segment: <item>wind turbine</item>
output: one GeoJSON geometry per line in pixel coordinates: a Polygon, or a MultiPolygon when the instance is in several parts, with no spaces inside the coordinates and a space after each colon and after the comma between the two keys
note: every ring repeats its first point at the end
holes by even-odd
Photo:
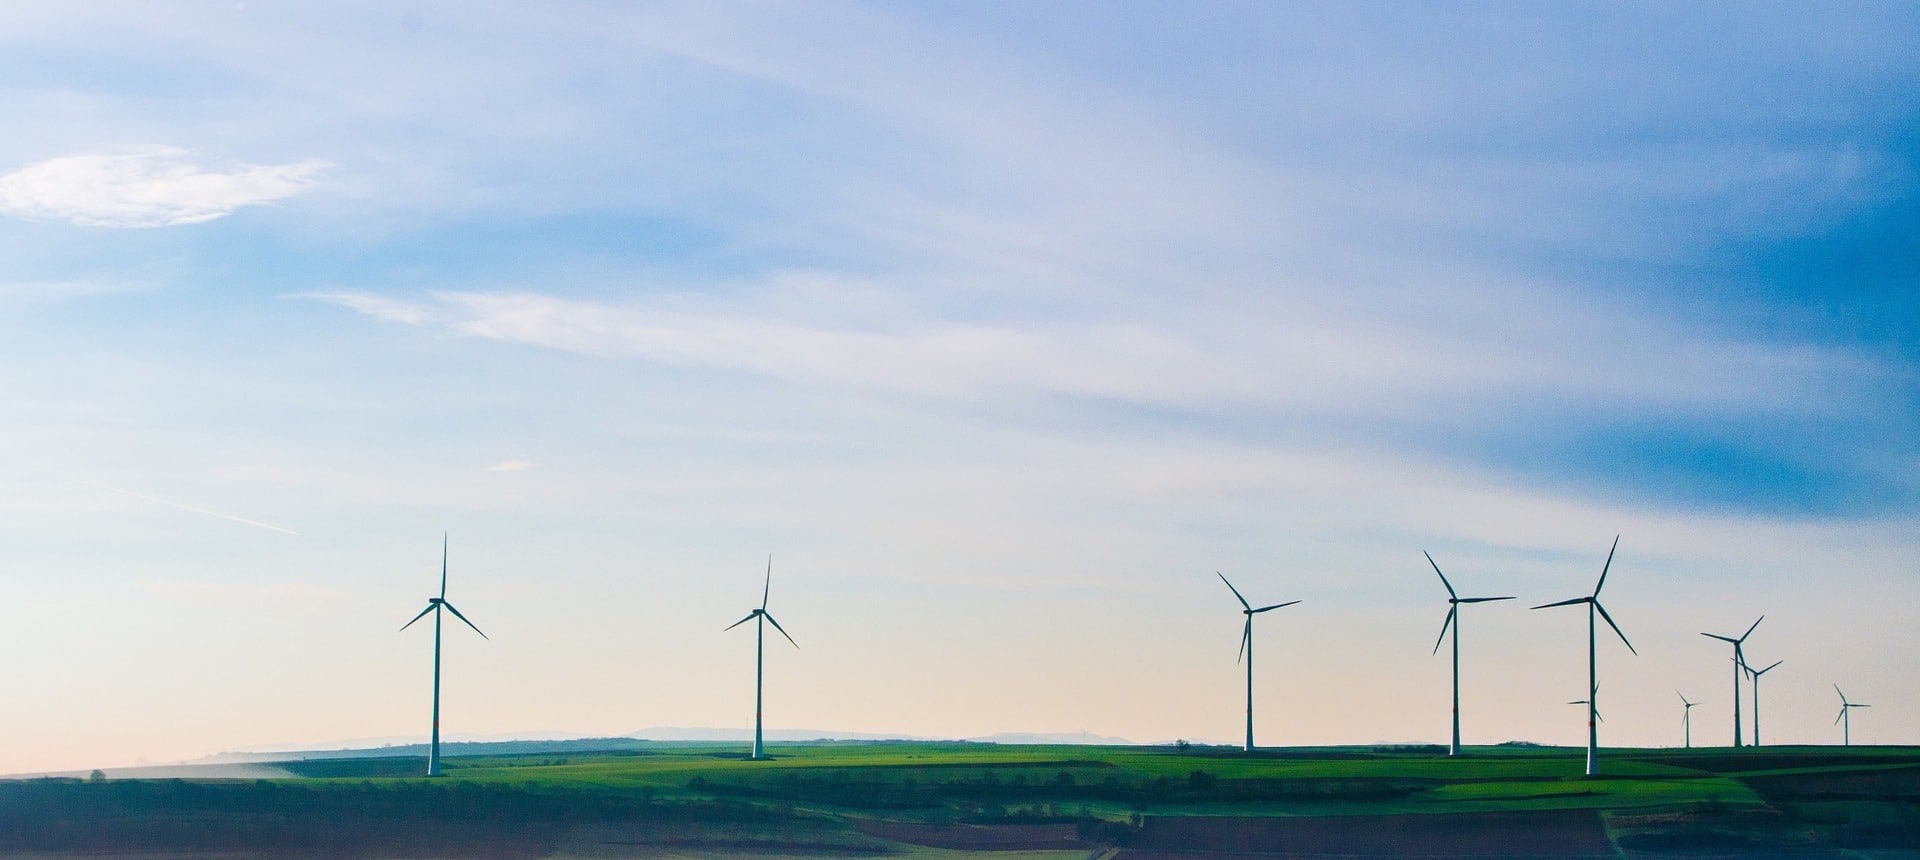
{"type": "Polygon", "coordinates": [[[770,592],[771,555],[769,556],[762,604],[745,617],[724,629],[730,630],[749,621],[756,621],[756,695],[754,740],[751,758],[758,761],[765,758],[763,741],[762,718],[764,663],[764,625],[769,622],[797,649],[797,644],[766,609],[770,592]]]}
{"type": "Polygon", "coordinates": [[[1510,596],[1460,598],[1429,553],[1423,552],[1448,592],[1450,607],[1433,651],[1436,655],[1441,643],[1445,640],[1450,627],[1453,633],[1452,660],[1453,671],[1452,690],[1452,735],[1450,749],[1450,756],[1460,756],[1461,746],[1459,695],[1459,635],[1458,609],[1461,604],[1515,599],[1510,596]]]}
{"type": "MultiPolygon", "coordinates": [[[[1573,700],[1568,702],[1569,705],[1591,705],[1592,703],[1590,699],[1588,700],[1573,700]]],[[[1594,718],[1604,723],[1604,718],[1594,709],[1593,714],[1594,718]]]]}
{"type": "Polygon", "coordinates": [[[1747,668],[1744,660],[1743,643],[1764,618],[1764,614],[1743,634],[1737,638],[1707,633],[1701,635],[1733,644],[1735,665],[1734,670],[1734,704],[1733,709],[1734,725],[1733,746],[1737,748],[1742,746],[1742,727],[1740,715],[1740,679],[1743,671],[1747,668]]]}
{"type": "Polygon", "coordinates": [[[1242,605],[1245,622],[1238,660],[1244,660],[1247,668],[1247,711],[1246,736],[1244,750],[1249,753],[1254,751],[1253,682],[1252,637],[1254,615],[1302,602],[1298,600],[1255,608],[1251,606],[1224,575],[1216,571],[1216,573],[1229,588],[1242,605]]]}
{"type": "Polygon", "coordinates": [[[1592,595],[1531,607],[1537,609],[1583,604],[1589,606],[1589,689],[1594,691],[1587,702],[1589,709],[1589,734],[1585,773],[1589,776],[1598,775],[1597,747],[1597,725],[1598,719],[1597,700],[1597,657],[1596,614],[1607,623],[1637,657],[1637,652],[1599,602],[1598,596],[1603,586],[1619,541],[1617,535],[1592,595]]]}
{"type": "Polygon", "coordinates": [[[1844,722],[1843,731],[1843,745],[1850,746],[1850,713],[1852,709],[1857,708],[1870,707],[1870,705],[1849,702],[1836,683],[1835,688],[1842,702],[1842,707],[1836,720],[1836,725],[1844,722]]]}
{"type": "Polygon", "coordinates": [[[1751,693],[1753,697],[1753,747],[1761,746],[1759,683],[1761,676],[1782,664],[1785,661],[1777,661],[1763,669],[1755,670],[1750,667],[1745,667],[1751,682],[1751,693]]]}
{"type": "Polygon", "coordinates": [[[1691,749],[1690,728],[1690,709],[1698,704],[1687,700],[1685,696],[1676,690],[1676,695],[1678,695],[1684,705],[1683,718],[1683,724],[1685,731],[1685,747],[1691,749]]]}
{"type": "Polygon", "coordinates": [[[442,575],[439,596],[430,598],[425,609],[399,629],[403,631],[428,614],[434,613],[434,646],[432,718],[427,776],[441,776],[440,759],[440,701],[442,609],[447,610],[485,639],[489,638],[446,599],[447,575],[447,537],[443,532],[443,554],[442,575]]]}

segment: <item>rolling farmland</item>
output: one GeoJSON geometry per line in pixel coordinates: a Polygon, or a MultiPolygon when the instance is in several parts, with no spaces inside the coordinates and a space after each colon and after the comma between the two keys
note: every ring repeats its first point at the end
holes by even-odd
{"type": "Polygon", "coordinates": [[[657,744],[619,752],[449,757],[441,780],[416,778],[418,759],[342,758],[282,763],[286,778],[263,780],[28,780],[0,783],[0,854],[97,854],[139,849],[151,857],[243,852],[295,856],[475,857],[908,856],[1176,858],[1362,856],[1729,856],[1765,851],[1815,856],[1884,851],[1903,857],[1920,850],[1920,749],[1783,747],[1762,749],[1610,750],[1607,776],[1579,777],[1582,750],[1529,747],[1470,748],[1467,758],[1449,759],[1442,748],[1305,748],[1246,753],[1221,748],[1035,747],[926,743],[833,743],[772,745],[768,761],[750,761],[737,745],[657,744]]]}

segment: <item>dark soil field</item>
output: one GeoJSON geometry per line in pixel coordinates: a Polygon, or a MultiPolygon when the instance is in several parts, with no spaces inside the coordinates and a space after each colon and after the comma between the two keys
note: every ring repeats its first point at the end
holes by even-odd
{"type": "Polygon", "coordinates": [[[778,746],[773,761],[745,761],[733,746],[663,745],[638,753],[473,756],[448,759],[449,776],[431,780],[413,776],[414,759],[344,759],[285,763],[286,779],[0,779],[0,858],[117,857],[122,860],[259,856],[297,858],[684,858],[714,856],[805,857],[1001,858],[1005,860],[1307,858],[1618,857],[1622,858],[1803,857],[1920,857],[1920,750],[1905,748],[1605,751],[1603,777],[1583,778],[1578,750],[1477,748],[1458,760],[1424,749],[1297,749],[1248,755],[1217,749],[994,746],[988,744],[870,743],[778,746]]]}
{"type": "Polygon", "coordinates": [[[1091,848],[1092,844],[1081,839],[1075,824],[1009,824],[1002,825],[934,824],[872,820],[860,820],[856,826],[865,834],[896,842],[929,847],[971,851],[1068,850],[1091,848]]]}
{"type": "Polygon", "coordinates": [[[1372,857],[1617,857],[1599,813],[1589,810],[1535,812],[1307,817],[1175,817],[1148,819],[1122,858],[1140,860],[1153,857],[1236,856],[1287,857],[1367,856],[1372,857]]]}

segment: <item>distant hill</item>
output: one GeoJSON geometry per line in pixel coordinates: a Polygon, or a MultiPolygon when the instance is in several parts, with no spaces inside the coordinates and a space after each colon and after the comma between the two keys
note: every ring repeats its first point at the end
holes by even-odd
{"type": "MultiPolygon", "coordinates": [[[[520,740],[477,742],[442,742],[441,747],[443,756],[516,755],[606,752],[644,749],[648,745],[643,741],[629,737],[557,740],[520,740]]],[[[413,743],[358,749],[297,750],[252,752],[242,751],[217,753],[200,761],[211,763],[236,763],[277,762],[353,758],[413,757],[424,758],[428,753],[428,744],[413,743]]]]}
{"type": "Polygon", "coordinates": [[[964,739],[975,742],[1014,745],[1133,745],[1132,741],[1121,737],[1097,735],[1084,732],[1075,733],[998,733],[991,735],[964,739]]]}
{"type": "MultiPolygon", "coordinates": [[[[619,737],[559,739],[467,741],[442,742],[443,756],[574,754],[643,750],[656,743],[750,743],[751,729],[704,727],[647,727],[619,737]]],[[[953,741],[1015,745],[1057,745],[1061,744],[1132,745],[1129,739],[1085,733],[1003,733],[958,739],[899,734],[803,729],[768,730],[764,737],[771,742],[798,743],[821,741],[953,741]]],[[[183,765],[239,764],[395,757],[425,758],[428,745],[419,742],[358,746],[351,741],[336,749],[265,749],[221,752],[183,765]]]]}
{"type": "MultiPolygon", "coordinates": [[[[961,741],[979,743],[1056,745],[1061,744],[1132,745],[1132,741],[1124,738],[1084,733],[1030,733],[1008,732],[964,738],[944,738],[916,735],[837,731],[817,729],[777,729],[765,731],[764,736],[767,741],[794,742],[829,740],[880,741],[885,740],[924,741],[961,741]]],[[[692,727],[650,727],[629,733],[630,737],[656,741],[751,741],[752,730],[743,728],[692,727]]]]}
{"type": "MultiPolygon", "coordinates": [[[[683,742],[751,742],[753,732],[748,728],[688,727],[667,727],[655,726],[630,732],[627,737],[652,741],[683,742]]],[[[903,740],[922,741],[939,739],[913,735],[836,731],[816,729],[775,729],[764,731],[764,738],[769,741],[792,742],[823,740],[903,740]]]]}

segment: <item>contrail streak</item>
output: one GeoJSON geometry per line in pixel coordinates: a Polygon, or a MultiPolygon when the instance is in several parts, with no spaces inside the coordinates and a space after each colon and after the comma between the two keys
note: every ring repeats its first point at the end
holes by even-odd
{"type": "Polygon", "coordinates": [[[186,511],[205,515],[299,537],[300,533],[286,528],[238,516],[193,506],[125,489],[86,481],[78,481],[85,485],[186,511]]]}

